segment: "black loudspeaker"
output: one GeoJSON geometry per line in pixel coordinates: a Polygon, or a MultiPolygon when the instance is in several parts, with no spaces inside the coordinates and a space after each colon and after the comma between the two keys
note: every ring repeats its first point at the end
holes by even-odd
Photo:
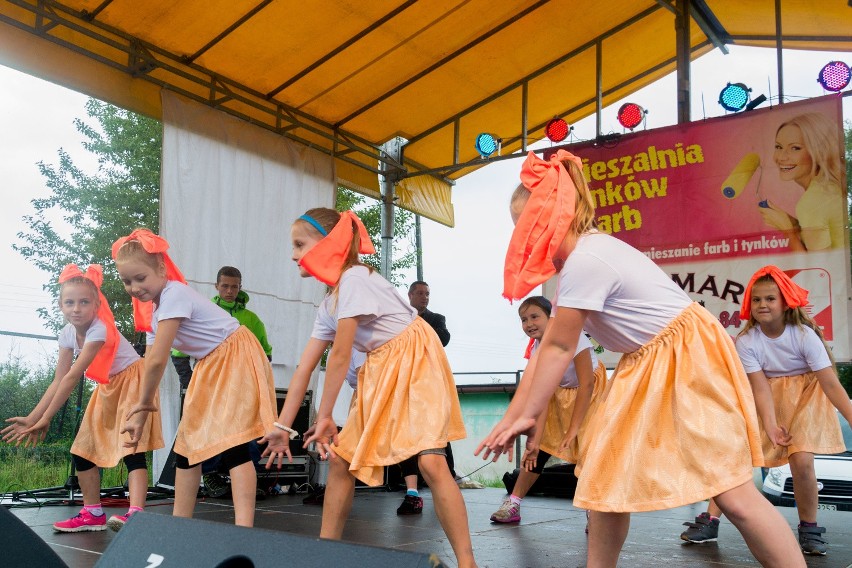
{"type": "Polygon", "coordinates": [[[238,527],[226,524],[140,512],[133,515],[104,552],[94,568],[112,568],[116,566],[145,566],[211,568],[315,568],[331,566],[338,568],[362,568],[366,566],[385,566],[397,568],[445,568],[436,556],[312,538],[263,529],[238,527]]]}
{"type": "MultiPolygon", "coordinates": [[[[552,466],[545,467],[539,477],[527,493],[530,495],[538,495],[573,498],[578,480],[574,473],[575,464],[560,464],[552,466]]],[[[516,469],[512,472],[506,472],[502,479],[508,493],[511,494],[518,477],[520,470],[516,469]]]]}
{"type": "Polygon", "coordinates": [[[0,550],[2,550],[2,567],[7,568],[67,568],[67,564],[34,532],[4,506],[0,506],[0,550]]]}

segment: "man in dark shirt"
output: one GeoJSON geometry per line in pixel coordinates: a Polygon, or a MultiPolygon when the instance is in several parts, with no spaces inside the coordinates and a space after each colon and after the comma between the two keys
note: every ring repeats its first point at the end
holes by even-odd
{"type": "Polygon", "coordinates": [[[446,319],[443,315],[429,311],[427,307],[429,303],[430,293],[429,285],[425,282],[421,281],[416,281],[411,284],[408,294],[410,305],[416,309],[421,317],[435,330],[441,341],[442,345],[446,347],[450,340],[450,334],[446,326],[446,319]]]}

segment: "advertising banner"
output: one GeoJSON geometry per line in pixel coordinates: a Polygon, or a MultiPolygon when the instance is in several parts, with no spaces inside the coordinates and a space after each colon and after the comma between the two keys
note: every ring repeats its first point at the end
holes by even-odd
{"type": "Polygon", "coordinates": [[[702,302],[734,337],[743,327],[738,315],[745,287],[753,273],[761,267],[772,263],[792,276],[793,280],[810,291],[808,312],[820,326],[837,361],[850,361],[850,338],[847,324],[850,304],[850,260],[841,100],[830,96],[650,131],[627,134],[604,143],[589,142],[566,147],[583,160],[585,174],[595,199],[598,228],[636,247],[666,271],[694,300],[702,302]]]}

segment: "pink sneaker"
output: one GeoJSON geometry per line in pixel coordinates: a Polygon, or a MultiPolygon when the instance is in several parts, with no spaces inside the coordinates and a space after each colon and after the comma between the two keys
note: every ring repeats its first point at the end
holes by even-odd
{"type": "Polygon", "coordinates": [[[58,522],[53,524],[54,530],[58,532],[68,532],[101,531],[106,529],[106,515],[94,516],[84,508],[76,516],[64,521],[58,522]]]}
{"type": "Polygon", "coordinates": [[[121,530],[131,515],[129,513],[124,515],[114,515],[110,517],[106,524],[107,527],[113,531],[117,532],[121,530]]]}

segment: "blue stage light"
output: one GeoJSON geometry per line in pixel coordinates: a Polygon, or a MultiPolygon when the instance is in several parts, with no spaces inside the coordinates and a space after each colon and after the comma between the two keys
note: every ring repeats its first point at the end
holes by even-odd
{"type": "Polygon", "coordinates": [[[501,140],[496,135],[489,133],[479,133],[475,139],[475,148],[482,158],[486,158],[488,157],[498,150],[501,144],[501,140]]]}
{"type": "Polygon", "coordinates": [[[726,111],[736,112],[745,108],[750,99],[750,89],[742,83],[728,83],[726,87],[720,92],[719,103],[726,111]]]}

